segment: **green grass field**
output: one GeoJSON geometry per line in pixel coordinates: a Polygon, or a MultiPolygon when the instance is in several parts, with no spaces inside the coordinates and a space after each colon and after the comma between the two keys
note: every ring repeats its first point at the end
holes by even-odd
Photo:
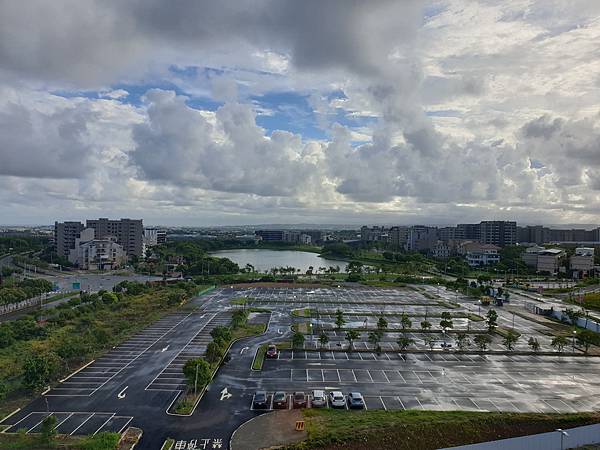
{"type": "Polygon", "coordinates": [[[304,411],[308,436],[306,441],[293,447],[297,449],[344,449],[351,450],[376,448],[380,450],[427,450],[550,431],[559,428],[565,429],[600,422],[600,413],[562,414],[532,414],[463,412],[409,411],[342,411],[327,409],[308,409],[304,411]]]}

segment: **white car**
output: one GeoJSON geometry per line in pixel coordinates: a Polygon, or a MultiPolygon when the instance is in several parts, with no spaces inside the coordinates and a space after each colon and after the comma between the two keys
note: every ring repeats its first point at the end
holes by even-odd
{"type": "Polygon", "coordinates": [[[324,391],[322,390],[315,390],[312,392],[311,401],[311,405],[314,407],[325,407],[327,404],[327,399],[324,391]]]}
{"type": "Polygon", "coordinates": [[[333,391],[329,393],[329,402],[332,408],[345,408],[346,406],[346,400],[344,394],[341,393],[343,392],[337,391],[333,391]]]}

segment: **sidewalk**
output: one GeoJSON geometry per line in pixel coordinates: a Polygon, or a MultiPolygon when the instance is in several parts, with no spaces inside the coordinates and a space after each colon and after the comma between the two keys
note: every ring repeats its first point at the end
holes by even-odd
{"type": "Polygon", "coordinates": [[[282,410],[261,415],[254,418],[241,425],[234,433],[231,440],[231,450],[254,450],[267,449],[297,443],[307,438],[307,431],[295,431],[295,422],[298,420],[303,420],[303,415],[301,410],[282,410]]]}

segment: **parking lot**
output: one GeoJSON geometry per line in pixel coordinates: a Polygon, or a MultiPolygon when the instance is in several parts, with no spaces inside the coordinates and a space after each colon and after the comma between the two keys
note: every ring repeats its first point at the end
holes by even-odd
{"type": "MultiPolygon", "coordinates": [[[[482,322],[466,321],[465,315],[478,312],[478,307],[460,298],[454,305],[425,296],[421,291],[412,289],[342,288],[310,289],[277,288],[221,288],[194,301],[192,309],[166,316],[67,377],[46,394],[4,421],[9,433],[23,428],[28,432],[38,432],[42,420],[50,413],[57,418],[58,432],[68,434],[92,434],[104,431],[119,431],[130,425],[142,427],[145,435],[139,449],[152,449],[167,436],[183,441],[227,442],[236,427],[256,414],[273,408],[273,393],[309,392],[316,390],[362,393],[367,410],[408,410],[412,409],[535,412],[572,412],[600,410],[600,358],[560,355],[456,353],[450,350],[423,351],[425,333],[418,330],[384,332],[381,343],[382,352],[376,353],[373,343],[367,342],[368,331],[360,331],[361,336],[349,347],[345,330],[328,329],[329,342],[322,346],[318,341],[319,327],[314,327],[315,334],[306,336],[304,348],[279,350],[276,358],[265,360],[261,371],[250,369],[259,345],[272,342],[289,342],[293,334],[292,324],[317,319],[290,315],[292,309],[318,309],[322,319],[332,321],[336,309],[343,309],[348,324],[367,324],[372,328],[382,311],[393,325],[405,311],[415,324],[426,314],[436,328],[441,311],[450,311],[457,328],[481,326],[482,322]],[[213,327],[229,324],[233,300],[241,297],[260,300],[255,305],[272,310],[260,319],[269,322],[266,334],[238,342],[230,350],[231,360],[221,368],[194,413],[193,420],[186,420],[165,412],[185,386],[182,368],[188,359],[203,356],[213,327]],[[416,341],[411,348],[421,352],[400,352],[396,341],[401,334],[416,341]],[[268,401],[265,409],[254,410],[254,393],[260,390],[267,392],[268,401]]],[[[519,317],[514,319],[517,329],[546,343],[550,338],[543,326],[519,317]]],[[[455,331],[443,335],[437,330],[433,335],[454,345],[455,331]]],[[[514,318],[501,310],[500,322],[507,328],[514,318]]],[[[498,335],[491,348],[502,349],[498,335]]],[[[517,349],[525,347],[527,335],[523,335],[517,349]]]]}
{"type": "Polygon", "coordinates": [[[161,319],[139,333],[114,348],[79,371],[73,374],[48,392],[45,396],[56,397],[91,396],[136,360],[158,341],[177,327],[188,317],[191,313],[175,313],[161,319]]]}

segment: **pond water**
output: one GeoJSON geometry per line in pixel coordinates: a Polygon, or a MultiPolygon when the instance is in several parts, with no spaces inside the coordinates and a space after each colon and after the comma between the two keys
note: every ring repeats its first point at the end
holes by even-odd
{"type": "Polygon", "coordinates": [[[304,274],[311,265],[315,272],[320,267],[334,267],[339,266],[341,272],[343,272],[347,265],[346,261],[327,259],[320,257],[317,253],[289,250],[244,249],[237,249],[233,250],[223,250],[210,253],[214,256],[227,258],[238,264],[243,269],[247,263],[253,265],[255,270],[263,272],[275,267],[286,267],[290,266],[301,270],[304,274]]]}

